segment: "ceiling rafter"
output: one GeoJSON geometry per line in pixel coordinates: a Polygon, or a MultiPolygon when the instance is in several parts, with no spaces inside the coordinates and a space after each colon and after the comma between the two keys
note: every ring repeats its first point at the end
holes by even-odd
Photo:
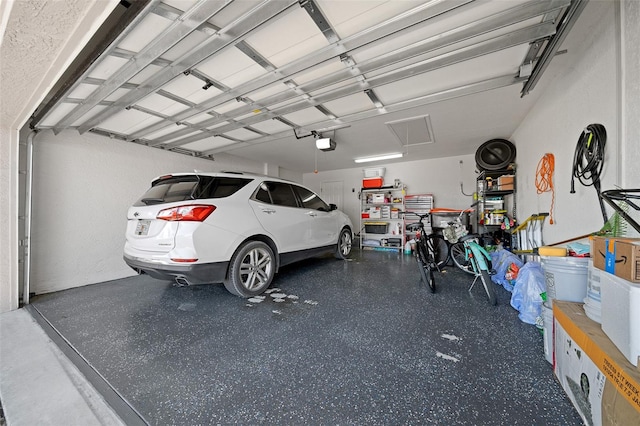
{"type": "Polygon", "coordinates": [[[536,85],[540,77],[544,72],[552,59],[556,54],[560,46],[575,23],[577,19],[586,6],[587,0],[574,0],[566,11],[557,29],[557,33],[549,42],[549,44],[542,54],[542,56],[537,62],[535,67],[533,68],[531,76],[524,85],[521,94],[523,96],[527,95],[536,85]]]}
{"type": "Polygon", "coordinates": [[[221,91],[226,91],[231,89],[222,83],[203,73],[195,69],[192,69],[184,72],[185,75],[191,75],[194,77],[199,79],[205,83],[205,86],[203,86],[203,90],[207,90],[211,87],[215,87],[217,89],[221,91]]]}
{"type": "MultiPolygon", "coordinates": [[[[117,47],[111,51],[110,56],[128,60],[135,60],[136,52],[134,52],[117,47]]],[[[150,62],[150,64],[161,67],[165,67],[170,65],[171,61],[158,57],[150,62]]]]}
{"type": "MultiPolygon", "coordinates": [[[[469,95],[497,89],[522,83],[524,79],[516,77],[512,75],[506,75],[473,83],[450,89],[440,91],[418,97],[408,101],[399,102],[385,106],[389,113],[401,111],[418,106],[422,106],[469,95]]],[[[370,110],[346,115],[340,117],[347,127],[351,123],[379,115],[378,110],[370,110]]],[[[317,131],[325,131],[324,128],[333,124],[330,120],[329,121],[316,122],[303,126],[298,126],[297,129],[314,129],[317,131]]],[[[262,139],[255,139],[250,142],[253,144],[265,143],[286,136],[288,132],[281,132],[262,139]]],[[[202,155],[213,155],[223,151],[233,151],[234,147],[225,147],[202,151],[202,155]]]]}
{"type": "MultiPolygon", "coordinates": [[[[117,107],[123,107],[135,103],[149,94],[154,92],[167,82],[182,74],[185,70],[189,70],[209,57],[241,40],[273,18],[298,3],[294,0],[261,3],[228,26],[220,30],[215,37],[210,38],[191,50],[173,63],[172,66],[163,69],[145,82],[143,86],[134,92],[126,94],[116,102],[113,109],[102,111],[77,128],[83,133],[118,112],[117,107]]],[[[181,121],[189,117],[182,117],[175,121],[181,121]]],[[[203,110],[198,112],[207,112],[203,110]]]]}
{"type": "Polygon", "coordinates": [[[99,36],[100,40],[96,42],[97,46],[86,52],[87,48],[83,49],[79,57],[75,59],[70,68],[66,71],[62,81],[56,84],[57,88],[47,101],[38,108],[31,121],[30,126],[35,129],[42,122],[47,119],[54,109],[58,105],[83,82],[83,77],[87,76],[97,67],[100,62],[97,55],[103,56],[108,55],[121,41],[127,37],[131,30],[143,20],[160,4],[160,0],[141,0],[126,8],[122,15],[113,13],[107,20],[110,24],[105,32],[99,35],[95,34],[92,40],[99,36]]]}
{"type": "MultiPolygon", "coordinates": [[[[486,17],[415,43],[411,45],[377,57],[359,64],[358,68],[360,75],[431,52],[441,48],[485,34],[498,28],[502,28],[568,5],[570,0],[549,0],[542,2],[529,2],[486,17]]],[[[296,93],[282,92],[263,99],[262,103],[268,106],[282,103],[300,96],[308,100],[311,98],[308,93],[354,78],[353,69],[345,69],[325,76],[305,85],[298,86],[291,80],[281,81],[296,93]]],[[[131,136],[138,138],[169,125],[171,123],[157,123],[140,130],[131,136]]],[[[231,116],[237,116],[252,112],[247,108],[239,108],[226,113],[231,116]]],[[[356,65],[354,60],[344,52],[339,58],[348,66],[356,65]]],[[[195,115],[189,110],[172,116],[171,120],[177,120],[184,116],[195,115]]],[[[204,127],[215,124],[221,120],[211,119],[201,123],[204,127]]],[[[213,101],[207,100],[196,109],[202,110],[205,104],[210,105],[213,101]]],[[[176,131],[175,137],[180,136],[176,131]]]]}
{"type": "Polygon", "coordinates": [[[174,101],[175,102],[182,104],[189,107],[194,107],[195,103],[169,92],[162,89],[155,93],[159,95],[167,98],[174,101]]]}
{"type": "Polygon", "coordinates": [[[64,117],[53,129],[59,131],[63,128],[73,123],[84,115],[99,102],[108,96],[120,86],[158,58],[169,48],[173,46],[193,32],[202,24],[226,7],[231,0],[199,0],[196,4],[182,15],[179,19],[174,21],[145,47],[130,61],[125,64],[102,85],[87,98],[84,104],[76,108],[64,117]]]}
{"type": "Polygon", "coordinates": [[[268,71],[272,71],[277,68],[272,64],[263,56],[250,46],[246,41],[243,40],[235,44],[235,47],[263,68],[268,71]]]}
{"type": "MultiPolygon", "coordinates": [[[[370,78],[364,86],[358,82],[325,93],[314,97],[311,101],[305,100],[295,102],[279,109],[270,111],[270,114],[285,115],[307,107],[310,101],[314,106],[364,91],[362,89],[370,89],[461,62],[519,45],[532,42],[541,38],[548,37],[555,33],[555,26],[551,23],[538,24],[495,37],[463,50],[423,60],[400,69],[370,78]]],[[[248,118],[242,122],[250,125],[273,117],[268,114],[261,115],[248,118]]],[[[234,125],[230,124],[216,129],[220,134],[235,129],[234,125]]],[[[194,141],[193,136],[182,140],[189,143],[194,141]]]]}
{"type": "MultiPolygon", "coordinates": [[[[193,111],[187,111],[176,115],[171,118],[178,121],[211,109],[239,96],[247,94],[277,82],[287,80],[294,75],[313,68],[358,47],[362,47],[381,39],[400,35],[415,25],[429,20],[461,7],[471,5],[473,0],[455,0],[448,2],[426,3],[397,16],[342,40],[339,46],[331,45],[296,60],[278,69],[276,73],[271,73],[240,86],[232,92],[222,94],[208,100],[196,106],[193,111]]],[[[151,125],[133,136],[139,137],[162,129],[167,124],[151,125]]],[[[85,123],[85,127],[89,128],[91,123],[85,123]]]]}
{"type": "MultiPolygon", "coordinates": [[[[161,96],[165,97],[175,102],[180,103],[184,105],[190,107],[194,107],[195,103],[173,94],[162,89],[160,89],[155,93],[161,96]]],[[[104,84],[105,80],[96,78],[86,77],[83,81],[83,83],[93,85],[98,85],[104,84]]],[[[137,84],[130,83],[126,83],[122,85],[121,84],[120,88],[129,90],[133,90],[138,88],[137,84]]],[[[69,98],[65,98],[64,103],[74,103],[73,99],[69,98]]],[[[113,101],[101,101],[100,106],[105,102],[112,106],[113,101]]]]}
{"type": "Polygon", "coordinates": [[[338,120],[338,117],[324,106],[322,105],[315,105],[315,108],[319,111],[325,115],[329,118],[333,120],[338,120]]]}
{"type": "MultiPolygon", "coordinates": [[[[220,11],[207,19],[202,14],[210,0],[143,0],[146,6],[131,26],[120,26],[120,36],[105,37],[106,30],[97,33],[103,47],[92,66],[73,74],[73,83],[61,83],[31,121],[37,129],[90,131],[116,139],[196,157],[210,158],[221,151],[259,161],[280,161],[275,151],[283,148],[282,165],[293,170],[308,169],[303,144],[296,144],[292,134],[315,133],[331,128],[353,127],[344,133],[355,142],[346,146],[339,167],[348,167],[348,158],[388,148],[384,130],[377,129],[386,114],[393,113],[398,120],[404,115],[432,114],[444,138],[457,140],[455,151],[467,152],[475,135],[452,127],[446,112],[453,106],[469,113],[478,104],[492,105],[496,113],[483,109],[492,128],[507,135],[536,96],[520,101],[559,49],[571,49],[573,40],[560,47],[564,39],[561,31],[568,31],[587,0],[521,0],[513,3],[500,0],[429,0],[407,3],[389,0],[378,3],[354,2],[345,7],[331,0],[216,0],[220,11]],[[427,105],[484,92],[488,94],[446,104],[427,105]],[[499,123],[491,121],[501,113],[514,119],[499,123]],[[201,21],[185,18],[199,9],[201,21]],[[273,140],[273,145],[256,146],[273,140]],[[506,95],[510,101],[496,101],[506,95]],[[132,38],[134,32],[145,36],[132,38]]],[[[444,155],[444,145],[418,148],[419,154],[434,158],[444,155]]],[[[490,133],[487,126],[480,138],[490,133]]]]}
{"type": "Polygon", "coordinates": [[[373,89],[367,89],[363,91],[368,97],[376,108],[379,110],[385,109],[383,104],[375,93],[373,89]]]}
{"type": "MultiPolygon", "coordinates": [[[[181,10],[169,5],[165,3],[161,3],[151,12],[166,19],[173,21],[179,19],[184,12],[181,10]]],[[[221,29],[214,25],[209,22],[204,22],[196,29],[208,35],[214,35],[221,29]]]]}
{"type": "Polygon", "coordinates": [[[166,115],[150,109],[149,108],[145,108],[141,106],[137,105],[133,105],[129,107],[128,106],[127,110],[134,110],[148,114],[148,115],[163,119],[166,119],[167,117],[166,115]]]}
{"type": "Polygon", "coordinates": [[[325,37],[329,43],[335,43],[339,41],[339,38],[322,12],[316,3],[312,0],[301,0],[300,3],[301,7],[305,10],[325,37]]]}
{"type": "MultiPolygon", "coordinates": [[[[65,103],[76,104],[81,104],[84,100],[85,99],[71,98],[66,98],[65,103]]],[[[102,101],[98,104],[101,106],[109,106],[114,102],[110,101],[102,101]]]]}

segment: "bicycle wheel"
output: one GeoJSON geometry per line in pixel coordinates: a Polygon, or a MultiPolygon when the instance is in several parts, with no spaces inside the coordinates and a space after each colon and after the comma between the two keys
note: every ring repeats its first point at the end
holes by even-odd
{"type": "Polygon", "coordinates": [[[430,262],[428,253],[428,249],[426,246],[426,240],[421,238],[417,243],[416,248],[417,250],[416,257],[420,272],[422,282],[429,286],[432,292],[435,292],[435,281],[433,271],[430,266],[430,262]]]}
{"type": "Polygon", "coordinates": [[[415,255],[419,270],[420,273],[421,281],[425,283],[425,284],[428,283],[427,268],[425,261],[423,260],[423,256],[421,252],[422,250],[419,243],[416,246],[416,253],[415,255]]]}
{"type": "Polygon", "coordinates": [[[463,242],[457,242],[452,245],[450,249],[451,257],[455,265],[461,270],[470,274],[475,274],[471,265],[465,254],[465,248],[463,242]]]}
{"type": "Polygon", "coordinates": [[[448,263],[450,256],[450,250],[449,245],[442,235],[432,234],[428,236],[428,242],[431,253],[433,253],[435,264],[438,269],[444,266],[448,263]]]}
{"type": "Polygon", "coordinates": [[[494,286],[495,285],[491,280],[489,273],[485,270],[481,270],[480,273],[481,273],[480,277],[489,300],[489,302],[492,306],[497,304],[497,298],[494,286]]]}
{"type": "Polygon", "coordinates": [[[428,280],[429,278],[428,284],[430,289],[432,293],[435,293],[436,291],[436,284],[433,269],[429,268],[428,275],[428,280]]]}

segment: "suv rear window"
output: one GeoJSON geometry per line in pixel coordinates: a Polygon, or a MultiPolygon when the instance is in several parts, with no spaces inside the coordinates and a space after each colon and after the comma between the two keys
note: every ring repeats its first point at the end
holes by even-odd
{"type": "Polygon", "coordinates": [[[223,198],[232,195],[251,181],[252,179],[231,177],[219,177],[188,175],[181,176],[172,176],[158,179],[152,183],[152,186],[133,206],[141,206],[192,200],[218,198],[223,198]]]}

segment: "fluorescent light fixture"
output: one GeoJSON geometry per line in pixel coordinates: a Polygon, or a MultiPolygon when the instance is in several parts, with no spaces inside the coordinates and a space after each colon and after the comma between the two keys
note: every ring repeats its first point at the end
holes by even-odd
{"type": "Polygon", "coordinates": [[[378,161],[392,159],[399,158],[403,157],[403,153],[390,153],[392,154],[387,154],[371,157],[362,158],[358,158],[354,159],[355,163],[360,163],[378,161]]]}

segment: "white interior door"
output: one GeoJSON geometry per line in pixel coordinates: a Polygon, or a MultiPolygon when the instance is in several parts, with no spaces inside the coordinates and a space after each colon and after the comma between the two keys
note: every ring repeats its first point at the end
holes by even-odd
{"type": "Polygon", "coordinates": [[[344,211],[345,207],[343,201],[343,181],[333,181],[329,182],[321,182],[321,192],[320,196],[326,203],[331,204],[336,204],[338,208],[344,211]]]}

